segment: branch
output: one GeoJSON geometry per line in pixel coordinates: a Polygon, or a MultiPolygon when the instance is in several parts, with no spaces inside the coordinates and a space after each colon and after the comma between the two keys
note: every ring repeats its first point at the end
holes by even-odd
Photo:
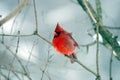
{"type": "Polygon", "coordinates": [[[8,36],[17,37],[19,36],[20,37],[26,37],[33,36],[33,34],[27,34],[23,35],[13,34],[14,35],[10,34],[0,34],[0,36],[4,36],[2,35],[10,37],[8,36]]]}
{"type": "Polygon", "coordinates": [[[84,65],[77,59],[71,57],[67,55],[64,55],[69,58],[75,62],[77,62],[79,64],[88,71],[92,73],[93,75],[97,76],[97,74],[90,69],[84,65]]]}
{"type": "MultiPolygon", "coordinates": [[[[97,74],[88,68],[79,61],[80,60],[73,59],[73,61],[77,62],[79,64],[88,71],[95,75],[96,77],[97,75],[97,74]]],[[[39,34],[33,34],[45,41],[49,44],[52,45],[52,43],[47,39],[39,34]]],[[[32,36],[32,34],[30,35],[18,35],[21,37],[32,36]]],[[[7,36],[19,36],[17,35],[4,35],[7,36]]],[[[83,46],[85,46],[84,44],[83,46]]],[[[91,45],[91,44],[90,43],[90,45],[91,45]]],[[[8,47],[8,49],[9,49],[9,48],[8,47]]],[[[69,56],[69,58],[70,58],[70,57],[69,56]]]]}
{"type": "Polygon", "coordinates": [[[99,71],[99,25],[96,30],[97,37],[97,41],[96,50],[96,67],[97,75],[100,76],[99,71]]]}
{"type": "Polygon", "coordinates": [[[97,16],[99,20],[102,20],[102,11],[101,4],[100,0],[95,0],[96,4],[96,6],[97,16]]]}
{"type": "Polygon", "coordinates": [[[112,58],[113,56],[113,51],[111,51],[112,53],[111,53],[109,65],[110,65],[109,70],[109,80],[112,80],[112,63],[113,59],[112,58]]]}
{"type": "Polygon", "coordinates": [[[4,79],[8,80],[12,80],[10,79],[5,75],[7,74],[3,74],[1,71],[0,74],[3,78],[4,76],[4,79]]]}
{"type": "Polygon", "coordinates": [[[38,37],[47,42],[47,43],[52,45],[52,43],[47,39],[41,35],[40,34],[36,34],[38,37]]]}
{"type": "MultiPolygon", "coordinates": [[[[18,52],[19,42],[19,35],[18,37],[17,45],[16,49],[16,53],[15,53],[13,58],[11,62],[10,63],[10,67],[8,73],[8,78],[10,78],[11,69],[13,68],[13,65],[18,52]]],[[[18,36],[20,33],[20,31],[18,31],[18,36]]]]}
{"type": "Polygon", "coordinates": [[[42,73],[41,79],[39,80],[43,80],[44,74],[45,74],[48,67],[48,65],[51,61],[50,60],[52,56],[50,54],[50,45],[48,48],[48,54],[47,61],[46,61],[44,69],[41,69],[42,73]]]}
{"type": "Polygon", "coordinates": [[[81,47],[93,46],[95,43],[96,45],[96,41],[86,44],[80,44],[81,47]]]}
{"type": "Polygon", "coordinates": [[[115,27],[105,26],[106,28],[111,29],[120,30],[120,27],[115,27]]]}
{"type": "Polygon", "coordinates": [[[28,2],[30,0],[22,0],[20,4],[9,14],[4,18],[1,20],[0,21],[0,26],[7,22],[9,20],[17,14],[28,2]]]}
{"type": "Polygon", "coordinates": [[[120,45],[119,45],[117,40],[115,39],[117,38],[114,38],[112,33],[102,24],[101,20],[98,19],[97,15],[94,10],[90,3],[88,1],[84,0],[77,0],[80,5],[82,6],[83,10],[87,13],[91,20],[91,21],[95,27],[94,31],[95,30],[96,32],[96,29],[99,25],[99,33],[100,33],[102,37],[104,42],[103,42],[106,47],[111,51],[112,49],[116,52],[117,56],[116,56],[119,61],[120,59],[120,45]],[[83,6],[84,4],[84,8],[83,6]]]}
{"type": "Polygon", "coordinates": [[[38,33],[38,20],[36,7],[36,2],[37,1],[33,0],[34,9],[35,19],[36,25],[36,29],[34,33],[38,33]]]}
{"type": "MultiPolygon", "coordinates": [[[[9,46],[5,45],[5,44],[1,43],[3,46],[5,46],[7,50],[15,57],[19,64],[20,64],[21,67],[21,66],[25,74],[24,74],[29,80],[32,80],[31,77],[29,75],[26,69],[19,58],[16,54],[16,53],[15,53],[9,48],[9,46]]],[[[9,80],[8,78],[7,80],[9,80]]],[[[0,41],[1,42],[1,41],[0,41]]]]}

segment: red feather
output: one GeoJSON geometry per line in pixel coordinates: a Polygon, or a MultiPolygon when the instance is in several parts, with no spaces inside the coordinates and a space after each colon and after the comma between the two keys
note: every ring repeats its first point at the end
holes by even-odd
{"type": "MultiPolygon", "coordinates": [[[[73,58],[76,58],[77,60],[76,54],[75,56],[74,51],[76,46],[79,47],[78,43],[72,38],[72,34],[63,29],[59,24],[58,22],[54,32],[54,36],[52,42],[53,47],[57,50],[56,51],[60,53],[61,54],[67,55],[73,58]]],[[[72,60],[71,62],[73,62],[72,60]]]]}

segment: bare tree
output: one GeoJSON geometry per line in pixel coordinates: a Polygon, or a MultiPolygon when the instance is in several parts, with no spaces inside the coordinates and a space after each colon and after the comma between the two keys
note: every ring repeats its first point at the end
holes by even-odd
{"type": "MultiPolygon", "coordinates": [[[[26,80],[25,77],[28,80],[34,80],[32,76],[30,75],[33,73],[30,68],[31,68],[31,65],[34,65],[39,67],[40,75],[40,80],[44,80],[49,79],[47,80],[52,80],[52,78],[49,72],[49,65],[54,63],[52,57],[54,56],[49,54],[51,49],[50,49],[52,45],[50,39],[45,37],[39,33],[38,24],[38,16],[37,12],[38,10],[36,6],[36,2],[37,1],[33,0],[33,4],[35,21],[35,30],[30,34],[21,34],[21,30],[20,32],[19,30],[17,34],[8,34],[4,33],[4,24],[8,21],[15,16],[17,17],[13,20],[15,20],[19,17],[15,15],[21,14],[19,12],[28,4],[29,0],[22,0],[14,10],[4,18],[1,20],[0,21],[0,26],[2,30],[2,32],[0,35],[2,37],[0,41],[1,42],[0,45],[2,45],[10,55],[11,57],[12,55],[12,59],[13,60],[9,61],[9,66],[5,67],[7,66],[0,65],[0,80],[13,80],[12,77],[13,76],[18,80],[26,80]],[[27,60],[28,61],[25,61],[18,56],[18,54],[20,47],[21,38],[26,38],[31,37],[33,36],[39,38],[48,43],[47,54],[46,59],[45,57],[42,63],[40,59],[36,56],[34,56],[33,51],[38,42],[37,40],[33,41],[33,44],[31,49],[29,52],[30,55],[29,56],[27,60]],[[12,48],[6,43],[4,38],[7,38],[5,37],[10,37],[14,38],[16,42],[15,47],[16,48],[12,48]],[[33,63],[30,61],[32,57],[33,57],[39,61],[40,61],[40,65],[35,63],[33,63]],[[16,68],[16,64],[19,65],[18,69],[16,68]],[[20,67],[20,71],[19,69],[20,67]]],[[[84,62],[80,61],[80,59],[75,59],[68,56],[65,57],[72,59],[73,60],[82,67],[89,72],[95,76],[95,80],[103,80],[103,79],[100,73],[99,57],[100,51],[100,47],[101,45],[106,47],[110,52],[111,56],[110,55],[109,70],[109,80],[112,80],[112,66],[113,56],[115,56],[119,61],[120,59],[120,46],[117,39],[118,36],[113,36],[113,33],[109,30],[112,29],[119,30],[120,28],[120,27],[112,27],[105,25],[104,24],[103,20],[101,4],[100,0],[95,0],[96,7],[96,11],[90,3],[89,1],[85,0],[77,0],[77,5],[81,6],[83,10],[89,17],[93,26],[92,31],[93,29],[96,35],[97,36],[95,41],[89,44],[80,45],[81,47],[85,47],[87,50],[87,52],[92,45],[96,45],[96,56],[95,54],[96,60],[96,68],[97,69],[93,70],[85,65],[84,66],[84,62]],[[100,34],[104,42],[100,42],[99,40],[100,36],[99,36],[100,34]],[[115,53],[117,55],[112,55],[115,53]]],[[[90,35],[92,34],[87,34],[90,35]]],[[[34,68],[36,68],[35,66],[34,68]]]]}

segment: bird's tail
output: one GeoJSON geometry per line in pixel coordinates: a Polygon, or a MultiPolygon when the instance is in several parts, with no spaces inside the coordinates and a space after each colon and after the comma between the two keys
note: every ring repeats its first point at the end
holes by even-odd
{"type": "MultiPolygon", "coordinates": [[[[69,55],[71,58],[77,59],[77,57],[75,53],[71,53],[73,54],[69,55]]],[[[71,59],[71,61],[70,59],[71,63],[74,63],[75,61],[71,59]]]]}

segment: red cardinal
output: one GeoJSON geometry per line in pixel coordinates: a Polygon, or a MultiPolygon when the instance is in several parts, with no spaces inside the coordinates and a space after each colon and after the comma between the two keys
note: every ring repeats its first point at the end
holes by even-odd
{"type": "MultiPolygon", "coordinates": [[[[59,24],[58,22],[56,28],[54,32],[54,36],[52,42],[53,47],[57,50],[56,51],[62,54],[69,56],[69,57],[77,59],[76,54],[75,56],[74,52],[76,45],[79,49],[79,46],[76,41],[72,38],[72,33],[70,33],[64,30],[59,24]]],[[[75,62],[71,60],[71,63],[75,62]]]]}

